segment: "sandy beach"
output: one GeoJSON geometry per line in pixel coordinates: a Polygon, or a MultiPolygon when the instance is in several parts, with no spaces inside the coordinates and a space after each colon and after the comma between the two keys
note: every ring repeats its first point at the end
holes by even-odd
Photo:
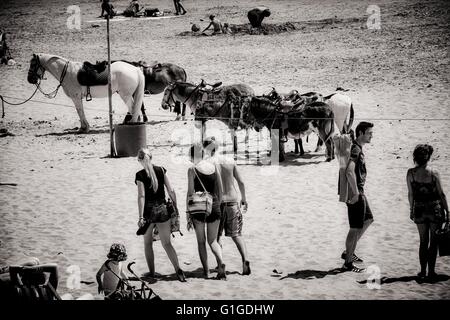
{"type": "MultiPolygon", "coordinates": [[[[186,231],[185,206],[188,162],[187,147],[196,135],[192,115],[184,121],[174,121],[176,114],[160,109],[162,94],[144,97],[149,122],[146,127],[148,144],[152,150],[155,164],[164,166],[178,196],[183,236],[176,234],[173,243],[188,283],[178,282],[160,242],[155,242],[156,272],[167,276],[150,285],[163,299],[249,299],[253,300],[342,299],[450,299],[450,257],[438,257],[435,270],[445,277],[437,283],[418,283],[414,278],[420,268],[418,258],[419,237],[416,226],[409,218],[406,178],[407,169],[413,166],[412,151],[418,143],[430,143],[435,149],[430,166],[440,173],[444,191],[450,192],[449,107],[450,89],[449,83],[450,5],[449,1],[377,1],[381,12],[381,29],[367,29],[367,1],[297,0],[265,1],[273,14],[263,22],[269,24],[292,22],[303,27],[285,33],[262,35],[221,35],[210,37],[179,36],[195,23],[205,28],[209,14],[215,14],[224,23],[247,24],[246,12],[261,2],[247,0],[226,2],[201,0],[184,2],[189,14],[175,19],[129,19],[111,24],[112,59],[143,60],[175,63],[185,68],[190,82],[247,83],[260,95],[275,87],[282,93],[295,88],[301,92],[314,91],[330,94],[338,87],[347,88],[355,109],[355,123],[364,120],[375,123],[373,141],[364,147],[368,173],[366,192],[375,220],[358,245],[357,252],[364,260],[365,273],[337,273],[332,270],[342,267],[341,253],[344,249],[348,226],[346,206],[337,199],[338,161],[325,162],[323,152],[315,153],[316,135],[304,142],[306,154],[302,158],[293,154],[293,141],[286,144],[287,160],[278,166],[258,165],[255,158],[257,148],[264,152],[268,142],[252,130],[250,136],[251,161],[244,159],[244,132],[238,132],[239,148],[238,166],[246,185],[249,208],[244,217],[243,233],[252,267],[251,276],[243,276],[240,256],[231,238],[223,239],[223,254],[227,269],[227,281],[203,280],[195,233],[186,231]],[[378,285],[363,282],[374,277],[380,279],[378,285]]],[[[0,120],[0,127],[13,134],[0,138],[0,265],[14,264],[30,256],[38,257],[41,262],[57,262],[60,274],[59,294],[72,294],[76,298],[88,293],[97,295],[95,276],[113,242],[123,242],[128,250],[128,262],[135,261],[137,273],[147,272],[142,237],[136,236],[138,212],[134,175],[141,168],[135,157],[109,158],[108,99],[97,99],[83,104],[91,129],[90,134],[79,134],[67,130],[81,125],[70,99],[61,91],[55,99],[49,100],[39,93],[29,102],[20,106],[5,105],[5,117],[0,120]]],[[[6,31],[16,66],[0,65],[0,94],[10,101],[19,102],[32,94],[35,87],[26,81],[32,53],[50,53],[78,61],[107,59],[106,32],[104,23],[92,23],[100,13],[99,3],[85,0],[78,1],[82,17],[80,30],[67,28],[69,1],[6,1],[0,3],[0,29],[6,31]]],[[[215,135],[221,144],[220,153],[231,153],[231,138],[224,124],[215,120],[207,122],[207,135],[215,135]]],[[[128,109],[116,94],[113,98],[115,124],[121,122],[128,109]]],[[[59,82],[49,75],[42,85],[44,91],[52,91],[59,82]]],[[[172,1],[152,1],[152,7],[172,9],[172,1]]],[[[113,1],[116,8],[124,8],[128,1],[113,1]]],[[[208,248],[211,270],[216,260],[208,248]]]]}

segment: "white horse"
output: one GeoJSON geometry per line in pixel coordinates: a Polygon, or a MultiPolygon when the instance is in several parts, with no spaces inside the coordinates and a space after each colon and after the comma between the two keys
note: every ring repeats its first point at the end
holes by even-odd
{"type": "MultiPolygon", "coordinates": [[[[77,75],[82,66],[81,62],[70,61],[64,58],[55,55],[45,54],[33,54],[28,73],[28,83],[39,85],[44,76],[46,70],[55,77],[60,82],[57,88],[54,92],[56,95],[57,89],[61,86],[68,97],[72,99],[79,116],[81,125],[80,132],[89,132],[89,124],[86,118],[83,107],[83,100],[88,94],[88,87],[80,85],[77,79],[77,75]]],[[[142,71],[138,68],[126,62],[118,61],[111,64],[111,83],[112,93],[117,92],[128,107],[128,111],[131,116],[131,122],[139,122],[139,112],[143,101],[145,86],[145,79],[142,71]]],[[[104,98],[108,96],[108,85],[90,86],[90,96],[93,98],[104,98]]]]}

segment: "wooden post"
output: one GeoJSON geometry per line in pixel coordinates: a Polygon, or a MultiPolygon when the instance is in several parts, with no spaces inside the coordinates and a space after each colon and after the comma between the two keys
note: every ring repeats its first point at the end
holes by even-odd
{"type": "Polygon", "coordinates": [[[109,115],[110,137],[110,153],[111,157],[115,157],[114,147],[113,134],[113,119],[112,98],[111,76],[111,66],[110,45],[110,33],[109,28],[110,18],[108,12],[107,15],[107,40],[108,62],[108,91],[109,111],[109,115]]]}

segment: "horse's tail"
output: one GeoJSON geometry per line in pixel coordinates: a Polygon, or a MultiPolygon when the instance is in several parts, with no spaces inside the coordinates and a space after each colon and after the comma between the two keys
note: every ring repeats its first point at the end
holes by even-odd
{"type": "Polygon", "coordinates": [[[138,68],[136,68],[136,69],[138,76],[138,84],[136,89],[134,93],[133,94],[133,99],[132,114],[133,116],[138,114],[141,107],[143,103],[143,100],[145,88],[145,78],[143,72],[138,68]]]}
{"type": "MultiPolygon", "coordinates": [[[[329,119],[327,119],[324,121],[330,123],[330,131],[326,135],[323,140],[324,143],[328,141],[328,139],[329,139],[333,136],[334,132],[334,122],[335,122],[334,118],[334,114],[331,110],[329,119]]],[[[324,131],[325,133],[325,130],[324,131]]]]}
{"type": "Polygon", "coordinates": [[[350,111],[349,122],[346,129],[344,133],[349,133],[351,129],[354,119],[354,112],[353,103],[351,103],[350,107],[350,111]]]}

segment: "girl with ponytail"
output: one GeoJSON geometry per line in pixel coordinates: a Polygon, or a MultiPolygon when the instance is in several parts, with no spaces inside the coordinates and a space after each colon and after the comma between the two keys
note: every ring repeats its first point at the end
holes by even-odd
{"type": "Polygon", "coordinates": [[[148,148],[143,148],[138,151],[138,161],[143,166],[142,170],[136,173],[135,182],[138,187],[138,208],[139,218],[138,225],[139,227],[138,234],[144,234],[144,243],[145,255],[149,271],[148,277],[155,277],[153,245],[153,228],[157,227],[162,245],[166,252],[175,270],[178,279],[182,282],[186,282],[184,273],[180,268],[176,252],[171,243],[171,227],[170,216],[165,205],[166,201],[165,189],[166,189],[175,207],[176,205],[176,195],[174,190],[171,186],[164,167],[157,166],[152,163],[152,155],[148,148]]]}

